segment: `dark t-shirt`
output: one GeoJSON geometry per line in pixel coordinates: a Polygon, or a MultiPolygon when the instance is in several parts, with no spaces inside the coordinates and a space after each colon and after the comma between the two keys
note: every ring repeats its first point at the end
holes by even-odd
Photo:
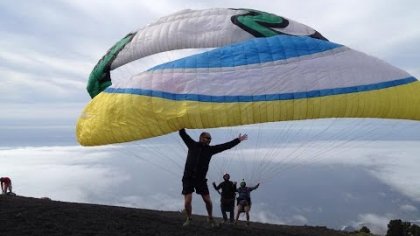
{"type": "Polygon", "coordinates": [[[186,132],[185,129],[179,130],[179,134],[188,148],[188,152],[183,175],[183,180],[188,179],[204,180],[206,176],[211,158],[215,154],[216,154],[233,147],[240,143],[239,139],[237,138],[225,143],[212,146],[210,145],[206,145],[202,143],[194,141],[186,132]]]}
{"type": "Polygon", "coordinates": [[[234,199],[236,194],[235,192],[236,190],[236,185],[231,181],[224,181],[219,184],[220,185],[215,186],[216,190],[222,189],[221,190],[221,195],[222,199],[234,199]]]}

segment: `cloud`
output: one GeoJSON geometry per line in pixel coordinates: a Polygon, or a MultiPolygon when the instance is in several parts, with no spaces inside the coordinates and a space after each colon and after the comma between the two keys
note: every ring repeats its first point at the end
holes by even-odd
{"type": "MultiPolygon", "coordinates": [[[[331,164],[356,166],[368,170],[370,174],[384,183],[414,200],[420,202],[420,185],[417,181],[420,177],[418,158],[420,136],[417,131],[420,127],[419,122],[392,120],[381,120],[375,119],[369,120],[352,120],[334,121],[330,123],[323,121],[307,121],[314,126],[307,128],[304,123],[300,126],[292,123],[276,126],[270,126],[270,130],[256,129],[256,133],[252,130],[247,130],[251,139],[241,145],[241,150],[236,153],[232,153],[232,158],[239,161],[244,158],[265,163],[260,171],[270,175],[276,175],[291,168],[295,168],[306,165],[331,165],[331,164]],[[258,137],[255,144],[251,138],[258,137]],[[265,140],[263,144],[258,140],[265,140]],[[275,135],[276,131],[280,134],[275,135]]],[[[346,199],[353,197],[350,192],[346,199]]]]}
{"type": "MultiPolygon", "coordinates": [[[[254,203],[251,213],[251,220],[254,221],[254,220],[260,222],[264,223],[279,224],[285,224],[289,222],[290,222],[290,220],[281,218],[278,213],[271,212],[269,208],[266,208],[267,206],[264,207],[264,204],[258,204],[258,206],[254,203]]],[[[244,215],[243,213],[242,215],[240,219],[243,219],[244,215]]]]}
{"type": "Polygon", "coordinates": [[[48,197],[52,199],[77,202],[86,202],[89,192],[94,192],[99,194],[113,189],[116,185],[120,184],[126,180],[127,176],[124,172],[105,165],[100,164],[109,157],[107,153],[93,149],[86,151],[79,147],[42,147],[38,148],[30,148],[4,149],[0,150],[0,159],[2,163],[0,170],[3,175],[12,177],[14,191],[20,195],[38,197],[48,197]]]}
{"type": "MultiPolygon", "coordinates": [[[[283,133],[285,129],[296,128],[297,130],[286,134],[282,134],[280,138],[275,135],[257,128],[255,132],[251,129],[241,128],[222,131],[209,130],[216,140],[225,141],[229,140],[241,132],[247,132],[250,138],[238,147],[220,154],[212,163],[214,171],[209,171],[209,177],[215,180],[220,179],[224,171],[235,171],[252,182],[273,178],[278,175],[287,173],[297,168],[313,165],[323,166],[334,165],[342,165],[353,166],[367,171],[372,176],[415,201],[420,201],[420,185],[416,180],[420,178],[419,167],[417,157],[419,150],[418,138],[415,134],[418,126],[413,126],[411,122],[399,124],[393,121],[372,129],[369,125],[357,128],[350,122],[354,136],[340,132],[342,124],[336,123],[338,129],[330,133],[316,128],[306,129],[304,125],[298,130],[298,126],[284,127],[277,127],[280,131],[271,126],[271,131],[283,133]],[[378,141],[376,135],[372,135],[372,130],[380,130],[378,141]],[[305,137],[309,139],[299,141],[299,137],[305,137]],[[391,137],[396,140],[385,140],[391,137]],[[390,128],[386,131],[388,124],[390,128]],[[334,132],[339,133],[337,137],[334,132]],[[403,134],[408,136],[399,136],[403,134]]],[[[17,130],[25,130],[25,137],[39,138],[40,132],[46,132],[45,141],[49,135],[67,136],[72,139],[72,144],[76,144],[74,133],[74,125],[84,104],[69,104],[65,106],[46,104],[34,106],[38,108],[33,111],[27,106],[0,106],[6,115],[0,119],[4,127],[0,139],[4,139],[3,143],[7,143],[16,136],[17,130]],[[57,125],[66,125],[67,133],[58,133],[57,125]],[[32,131],[28,125],[43,127],[32,131]],[[36,125],[28,120],[36,121],[36,125]],[[6,125],[14,129],[6,128],[6,125]]],[[[142,159],[155,168],[163,169],[177,177],[176,173],[182,173],[185,157],[185,145],[179,142],[179,136],[175,133],[167,136],[136,143],[116,145],[129,156],[135,156],[142,159]],[[143,158],[148,156],[159,156],[163,158],[143,158]],[[140,154],[139,149],[143,150],[140,154]]],[[[360,196],[349,191],[343,197],[349,202],[358,200],[360,196]]],[[[198,137],[198,132],[190,131],[191,137],[198,137]]]]}
{"type": "Polygon", "coordinates": [[[365,213],[367,214],[363,214],[359,215],[359,222],[357,223],[358,227],[354,227],[359,229],[363,226],[365,226],[369,228],[372,233],[377,234],[384,235],[387,231],[387,226],[389,222],[392,218],[391,217],[383,216],[378,215],[370,213],[365,213]]]}
{"type": "Polygon", "coordinates": [[[307,218],[302,215],[294,215],[292,218],[294,223],[298,225],[302,225],[307,223],[308,222],[307,218]]]}
{"type": "MultiPolygon", "coordinates": [[[[154,142],[148,142],[141,145],[116,145],[86,148],[77,146],[62,147],[58,146],[44,147],[0,148],[0,173],[11,177],[17,194],[25,196],[42,197],[48,197],[55,200],[92,203],[161,210],[180,211],[183,207],[183,199],[180,194],[182,167],[184,163],[186,154],[181,145],[168,146],[154,142]],[[172,152],[169,157],[165,157],[165,153],[158,149],[163,146],[172,152]]],[[[332,173],[325,171],[326,167],[318,168],[309,165],[304,169],[297,169],[272,180],[272,183],[264,182],[258,190],[253,193],[254,202],[251,214],[251,220],[267,223],[298,225],[306,224],[319,225],[328,225],[328,227],[338,227],[350,219],[358,217],[358,222],[370,224],[381,230],[380,223],[391,217],[386,215],[385,219],[379,217],[380,213],[370,214],[352,215],[365,211],[367,206],[359,202],[371,201],[361,197],[366,195],[346,189],[348,200],[342,199],[343,193],[339,185],[345,184],[339,180],[348,179],[348,173],[355,173],[353,169],[346,171],[335,166],[330,167],[336,171],[332,173]],[[329,191],[329,197],[313,194],[309,197],[307,191],[320,190],[321,185],[328,189],[338,189],[338,191],[329,191]],[[345,213],[337,210],[336,204],[344,205],[352,204],[352,210],[345,213]],[[330,175],[337,179],[325,182],[325,178],[330,175]],[[315,174],[306,177],[301,173],[310,173],[315,174]],[[336,214],[341,215],[337,221],[336,214]],[[335,176],[341,172],[343,176],[335,176]]],[[[393,196],[373,200],[379,205],[378,211],[385,210],[393,211],[393,196]]],[[[406,203],[398,205],[401,212],[395,211],[395,216],[404,216],[405,211],[410,217],[416,204],[404,199],[406,203]]],[[[194,214],[207,215],[202,199],[194,194],[193,205],[194,214]]],[[[218,205],[218,196],[212,191],[215,216],[220,216],[218,205]]],[[[210,172],[217,172],[217,166],[212,162],[210,172]]],[[[235,169],[230,169],[233,177],[239,176],[235,169]]],[[[242,168],[244,163],[231,163],[235,166],[242,168]]],[[[215,178],[209,177],[209,181],[216,180],[219,175],[215,178]]],[[[354,186],[357,191],[364,189],[354,186]]],[[[366,179],[365,184],[372,182],[366,179]]],[[[373,193],[366,196],[377,196],[373,193]]],[[[370,190],[374,186],[367,185],[370,190]]],[[[352,180],[348,180],[351,185],[352,180]]]]}
{"type": "MultiPolygon", "coordinates": [[[[371,173],[385,183],[391,186],[398,191],[404,194],[414,200],[420,202],[420,186],[416,180],[420,178],[420,173],[417,171],[419,167],[417,158],[412,154],[406,155],[399,153],[394,153],[390,155],[385,153],[384,153],[373,156],[370,156],[371,165],[371,173]]],[[[407,153],[412,152],[416,152],[419,150],[417,148],[418,142],[412,142],[411,150],[407,149],[405,150],[407,153]]]]}
{"type": "MultiPolygon", "coordinates": [[[[286,215],[279,212],[273,212],[268,208],[266,207],[264,203],[256,203],[258,204],[254,204],[251,212],[250,215],[251,220],[254,221],[265,223],[276,224],[299,225],[304,225],[308,223],[309,221],[305,216],[300,214],[286,215]]],[[[243,213],[240,219],[245,219],[245,217],[243,213]]],[[[275,206],[271,206],[272,209],[275,209],[275,206]]]]}
{"type": "Polygon", "coordinates": [[[37,147],[9,148],[3,147],[0,151],[0,173],[5,176],[10,176],[13,182],[14,190],[18,195],[37,197],[48,197],[52,199],[75,202],[83,202],[100,203],[110,205],[118,205],[152,209],[179,210],[181,203],[179,199],[179,189],[165,185],[157,186],[160,182],[173,183],[167,180],[167,173],[160,169],[156,172],[156,168],[147,161],[127,156],[123,150],[114,146],[85,148],[77,146],[64,147],[56,146],[54,147],[37,147]],[[143,180],[148,178],[153,178],[152,185],[143,180]],[[161,188],[166,191],[155,191],[161,188]]]}
{"type": "MultiPolygon", "coordinates": [[[[67,126],[72,129],[71,133],[67,133],[64,135],[70,135],[74,134],[75,125],[78,117],[81,113],[85,105],[82,103],[58,103],[29,103],[23,104],[19,103],[17,104],[11,103],[13,104],[4,103],[0,104],[0,110],[2,110],[2,115],[0,118],[0,127],[2,131],[16,129],[25,129],[29,127],[45,129],[48,132],[48,127],[52,133],[57,125],[67,126]]],[[[0,137],[7,134],[3,133],[0,133],[0,137]]]]}
{"type": "Polygon", "coordinates": [[[401,205],[400,208],[402,211],[409,212],[415,212],[419,210],[414,206],[409,204],[404,204],[406,205],[401,205]]]}
{"type": "Polygon", "coordinates": [[[114,204],[116,205],[130,207],[146,209],[160,210],[171,211],[182,211],[183,207],[183,202],[176,196],[170,194],[160,193],[151,193],[145,192],[144,194],[140,195],[123,196],[115,201],[114,204]]]}

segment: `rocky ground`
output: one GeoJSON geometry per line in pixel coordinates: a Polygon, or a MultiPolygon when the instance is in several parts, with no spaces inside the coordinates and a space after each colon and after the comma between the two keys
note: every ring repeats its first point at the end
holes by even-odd
{"type": "Polygon", "coordinates": [[[251,235],[302,236],[342,236],[351,234],[322,227],[276,225],[252,222],[248,227],[242,221],[236,225],[224,225],[214,228],[210,227],[204,216],[194,216],[192,225],[185,227],[181,226],[186,217],[179,212],[159,211],[80,203],[71,203],[26,197],[0,195],[0,236],[37,235],[98,235],[105,236],[134,235],[193,235],[205,236],[209,235],[228,236],[238,235],[243,236],[251,235]]]}

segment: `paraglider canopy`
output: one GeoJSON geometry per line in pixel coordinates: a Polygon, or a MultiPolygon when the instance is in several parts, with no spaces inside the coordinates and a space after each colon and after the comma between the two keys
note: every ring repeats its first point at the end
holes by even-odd
{"type": "Polygon", "coordinates": [[[380,60],[328,40],[312,28],[282,16],[250,9],[206,9],[202,10],[186,10],[164,17],[126,36],[112,47],[96,65],[89,78],[88,91],[93,98],[82,113],[77,125],[77,138],[81,145],[99,145],[132,141],[163,135],[185,128],[212,128],[281,121],[341,117],[362,117],[420,120],[420,82],[407,73],[380,60]],[[150,64],[150,57],[156,62],[150,64]]]}

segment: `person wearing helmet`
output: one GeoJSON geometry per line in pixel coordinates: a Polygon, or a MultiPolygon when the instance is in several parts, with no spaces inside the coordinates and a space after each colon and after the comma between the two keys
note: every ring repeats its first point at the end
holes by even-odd
{"type": "Polygon", "coordinates": [[[217,187],[215,182],[213,182],[213,187],[219,192],[221,196],[220,201],[220,205],[224,223],[227,223],[228,221],[226,212],[229,212],[229,222],[232,223],[234,222],[234,210],[236,191],[236,182],[234,182],[230,181],[230,175],[227,173],[223,175],[223,177],[224,181],[219,184],[218,183],[217,187]],[[221,189],[221,192],[218,191],[221,189]]]}
{"type": "Polygon", "coordinates": [[[8,177],[1,177],[0,179],[0,183],[2,191],[3,194],[7,194],[7,191],[9,191],[9,193],[13,193],[12,190],[12,186],[11,179],[8,177]]]}
{"type": "Polygon", "coordinates": [[[251,201],[251,192],[259,187],[260,183],[259,183],[253,187],[248,187],[247,188],[246,183],[243,179],[241,183],[240,182],[240,187],[236,189],[236,192],[238,192],[237,204],[238,208],[235,222],[236,224],[239,218],[240,214],[240,213],[245,212],[248,226],[251,223],[249,221],[250,217],[249,213],[250,211],[252,202],[251,201]]]}
{"type": "Polygon", "coordinates": [[[205,203],[208,216],[208,220],[211,226],[216,226],[212,214],[212,203],[208,189],[206,176],[212,156],[216,154],[231,148],[237,145],[242,141],[247,140],[247,134],[241,135],[241,134],[236,138],[226,143],[215,145],[210,145],[211,137],[207,131],[200,134],[198,142],[194,140],[186,133],[185,129],[179,130],[179,134],[188,148],[188,152],[187,156],[182,180],[183,186],[182,194],[184,195],[184,205],[187,218],[183,226],[187,226],[191,223],[192,207],[192,194],[194,191],[202,196],[202,198],[205,203]]]}

